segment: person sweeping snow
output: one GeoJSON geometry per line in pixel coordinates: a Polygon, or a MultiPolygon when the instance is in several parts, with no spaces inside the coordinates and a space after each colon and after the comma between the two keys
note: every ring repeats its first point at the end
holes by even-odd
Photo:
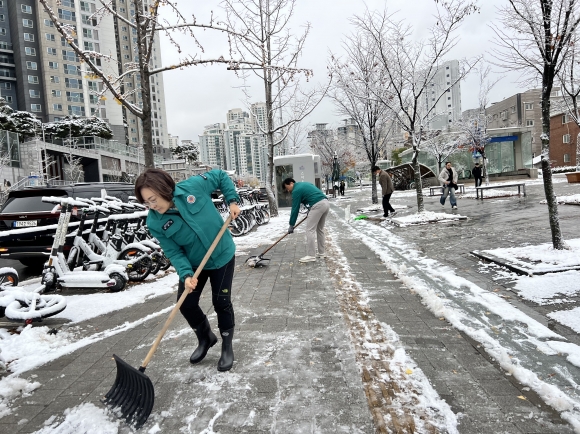
{"type": "Polygon", "coordinates": [[[292,207],[288,230],[288,234],[293,233],[301,203],[310,208],[306,223],[307,249],[307,255],[299,259],[300,263],[315,262],[317,257],[326,257],[324,225],[329,209],[329,203],[326,196],[314,185],[308,182],[301,182],[297,183],[293,178],[288,178],[283,181],[283,190],[292,194],[292,207]],[[316,244],[318,248],[318,253],[316,253],[316,244]]]}
{"type": "Polygon", "coordinates": [[[194,274],[224,222],[211,200],[211,192],[220,189],[229,205],[232,219],[237,218],[240,213],[238,205],[239,197],[232,182],[225,171],[213,170],[201,175],[195,176],[176,184],[168,173],[159,169],[148,169],[138,177],[135,186],[135,193],[139,202],[149,207],[150,211],[147,218],[147,226],[152,235],[157,238],[166,255],[179,274],[178,301],[185,289],[190,292],[181,306],[180,311],[196,334],[199,342],[198,346],[189,358],[192,364],[198,363],[204,359],[210,347],[217,343],[217,338],[211,330],[207,317],[199,306],[199,300],[206,281],[210,280],[212,291],[212,301],[218,320],[218,325],[222,339],[222,351],[217,368],[220,372],[231,370],[234,360],[232,344],[234,329],[234,311],[231,301],[231,288],[235,263],[235,246],[230,232],[226,230],[197,279],[193,278],[194,274]]]}

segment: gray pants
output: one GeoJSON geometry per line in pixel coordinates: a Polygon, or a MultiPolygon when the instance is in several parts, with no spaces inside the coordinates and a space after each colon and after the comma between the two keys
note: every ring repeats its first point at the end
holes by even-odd
{"type": "Polygon", "coordinates": [[[307,256],[316,256],[316,241],[317,239],[318,254],[325,254],[325,237],[324,228],[325,222],[330,206],[328,200],[322,200],[311,206],[306,223],[307,249],[307,256]]]}

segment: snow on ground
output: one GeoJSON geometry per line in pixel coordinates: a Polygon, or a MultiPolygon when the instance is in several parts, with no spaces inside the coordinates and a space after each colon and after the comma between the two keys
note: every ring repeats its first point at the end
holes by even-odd
{"type": "Polygon", "coordinates": [[[580,293],[580,286],[578,283],[580,280],[580,271],[571,271],[556,273],[549,273],[544,275],[528,276],[516,276],[517,282],[513,289],[517,291],[519,296],[523,298],[534,302],[540,305],[546,305],[573,302],[567,297],[576,295],[580,293]]]}
{"type": "MultiPolygon", "coordinates": [[[[406,414],[412,415],[417,432],[425,432],[425,423],[434,424],[440,431],[450,434],[458,433],[456,416],[446,402],[437,393],[423,372],[407,353],[397,333],[387,324],[378,322],[374,316],[366,311],[365,319],[361,320],[352,314],[348,315],[352,325],[351,334],[354,338],[353,345],[370,353],[370,357],[363,357],[362,360],[380,360],[390,368],[381,374],[386,383],[395,382],[398,386],[398,390],[394,392],[393,400],[389,407],[397,411],[397,407],[404,408],[406,414]],[[376,337],[377,330],[381,330],[381,336],[376,337]]],[[[331,260],[340,267],[340,284],[336,289],[340,299],[341,294],[348,294],[349,303],[353,304],[356,300],[363,308],[367,306],[370,295],[357,281],[355,276],[348,265],[348,261],[343,252],[336,242],[332,242],[332,249],[339,254],[333,254],[331,260]]],[[[327,228],[333,240],[339,238],[340,234],[332,228],[327,228]]],[[[390,414],[384,414],[385,422],[389,425],[393,423],[389,418],[390,414]]],[[[357,307],[350,305],[350,309],[357,307]]]]}
{"type": "MultiPolygon", "coordinates": [[[[576,195],[558,196],[557,195],[556,199],[559,204],[571,204],[580,205],[580,194],[574,194],[576,195]]],[[[542,204],[546,204],[547,202],[545,199],[540,202],[542,204]]]]}
{"type": "Polygon", "coordinates": [[[120,426],[120,421],[114,416],[109,416],[108,410],[100,408],[91,403],[85,403],[65,410],[64,414],[64,418],[53,416],[45,422],[45,427],[37,431],[36,434],[89,434],[93,433],[106,434],[117,434],[120,426]]]}
{"type": "Polygon", "coordinates": [[[555,320],[560,323],[569,327],[576,332],[580,334],[580,306],[570,310],[559,311],[553,312],[548,314],[549,317],[555,320]]]}
{"type": "Polygon", "coordinates": [[[391,221],[400,227],[403,227],[411,225],[418,225],[432,223],[451,221],[465,219],[468,217],[457,214],[440,213],[429,211],[425,211],[421,213],[414,213],[406,216],[396,217],[392,218],[391,221]]]}
{"type": "Polygon", "coordinates": [[[556,250],[552,247],[552,243],[547,243],[539,245],[533,245],[521,247],[503,248],[480,251],[483,253],[488,254],[509,262],[533,273],[542,272],[555,272],[572,267],[580,267],[580,239],[565,240],[570,249],[562,250],[556,250]]]}
{"type": "MultiPolygon", "coordinates": [[[[482,193],[485,199],[496,197],[518,196],[518,192],[515,188],[511,190],[494,189],[486,190],[482,193]]],[[[456,193],[456,196],[463,198],[468,198],[477,199],[477,194],[475,189],[466,189],[466,193],[460,195],[460,194],[456,193]]]]}
{"type": "MultiPolygon", "coordinates": [[[[256,227],[255,231],[252,231],[245,235],[238,237],[234,237],[234,241],[236,245],[236,256],[240,256],[247,255],[251,250],[256,248],[265,244],[271,244],[281,237],[286,234],[289,226],[290,210],[279,210],[279,216],[271,218],[268,224],[256,227]]],[[[297,223],[305,217],[301,213],[298,218],[297,223]]]]}
{"type": "Polygon", "coordinates": [[[564,337],[560,336],[498,296],[457,275],[452,268],[426,257],[414,247],[386,229],[363,221],[343,225],[345,230],[349,231],[374,251],[386,265],[408,288],[421,296],[425,305],[438,317],[443,317],[457,329],[462,331],[481,344],[489,355],[510,375],[531,388],[549,405],[559,412],[563,418],[573,425],[576,431],[580,433],[580,396],[575,385],[580,383],[580,346],[566,342],[564,337]]]}
{"type": "Polygon", "coordinates": [[[1,418],[11,413],[9,405],[10,400],[14,399],[21,396],[29,396],[31,392],[40,387],[40,382],[31,382],[25,379],[8,377],[0,381],[0,418],[1,418]]]}

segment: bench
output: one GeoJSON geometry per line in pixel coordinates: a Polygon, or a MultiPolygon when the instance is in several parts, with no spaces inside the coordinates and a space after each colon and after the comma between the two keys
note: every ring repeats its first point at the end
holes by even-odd
{"type": "Polygon", "coordinates": [[[483,190],[490,189],[498,188],[513,187],[518,187],[518,195],[520,195],[522,190],[523,190],[523,194],[524,198],[526,196],[525,183],[520,183],[502,184],[496,185],[482,186],[476,187],[476,199],[482,198],[481,199],[483,200],[483,190]],[[481,197],[480,196],[481,193],[481,197]]]}
{"type": "MultiPolygon", "coordinates": [[[[439,190],[439,191],[442,195],[443,191],[443,187],[441,186],[432,186],[434,187],[429,187],[430,191],[429,197],[430,196],[434,196],[436,191],[439,190]]],[[[457,184],[458,188],[460,193],[464,194],[465,192],[465,188],[464,184],[457,184]]]]}

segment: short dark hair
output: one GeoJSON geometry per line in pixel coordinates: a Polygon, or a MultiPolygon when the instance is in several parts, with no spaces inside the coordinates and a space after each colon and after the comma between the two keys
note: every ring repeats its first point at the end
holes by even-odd
{"type": "Polygon", "coordinates": [[[160,169],[153,168],[149,168],[138,177],[135,184],[135,195],[140,204],[145,202],[140,191],[144,188],[148,188],[156,192],[164,199],[168,201],[173,201],[173,193],[175,189],[175,182],[171,176],[166,172],[160,169]]]}
{"type": "Polygon", "coordinates": [[[375,165],[375,166],[372,167],[371,172],[373,172],[373,173],[377,171],[377,170],[381,170],[381,168],[380,167],[375,165]]]}
{"type": "Polygon", "coordinates": [[[450,163],[452,162],[448,161],[446,163],[445,161],[445,166],[448,164],[452,164],[450,163]]]}
{"type": "Polygon", "coordinates": [[[290,185],[292,183],[296,183],[296,181],[292,178],[287,178],[283,181],[283,185],[290,185]]]}

